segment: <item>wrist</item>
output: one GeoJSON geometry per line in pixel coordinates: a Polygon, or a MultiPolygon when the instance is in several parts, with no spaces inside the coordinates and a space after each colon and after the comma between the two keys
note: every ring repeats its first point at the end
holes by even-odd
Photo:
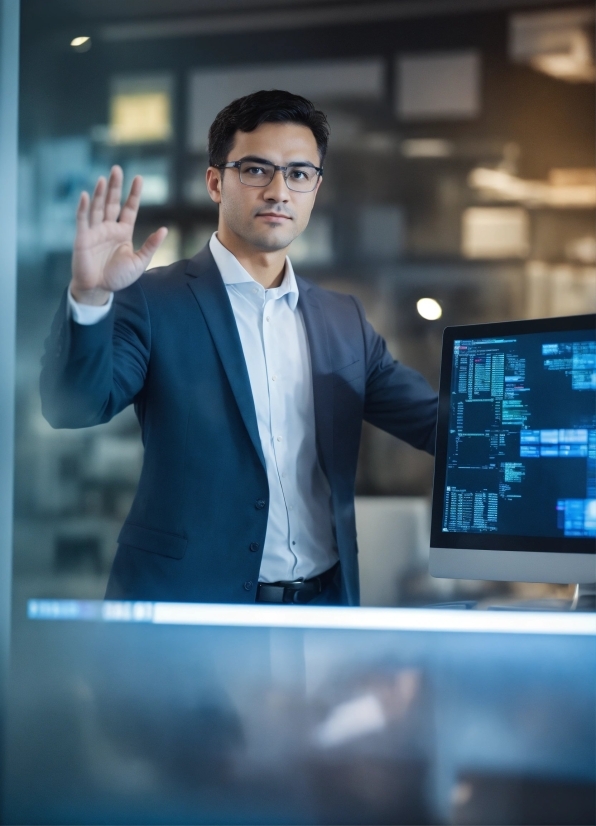
{"type": "Polygon", "coordinates": [[[71,282],[69,286],[69,291],[74,301],[80,304],[83,304],[95,306],[102,306],[108,303],[112,292],[99,288],[88,290],[84,290],[78,287],[71,282]]]}

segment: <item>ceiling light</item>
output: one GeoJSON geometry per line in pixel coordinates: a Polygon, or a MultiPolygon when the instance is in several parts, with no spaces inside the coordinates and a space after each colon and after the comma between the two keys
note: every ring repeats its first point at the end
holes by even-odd
{"type": "Polygon", "coordinates": [[[438,138],[415,138],[403,140],[401,144],[401,151],[403,156],[409,158],[440,158],[453,156],[454,151],[454,147],[451,141],[438,138]]]}
{"type": "Polygon", "coordinates": [[[529,62],[532,67],[554,78],[571,82],[593,82],[595,78],[595,68],[588,37],[582,32],[576,32],[570,40],[569,49],[556,52],[536,55],[531,57],[529,62]]]}
{"type": "Polygon", "coordinates": [[[569,82],[593,82],[596,74],[594,63],[593,43],[594,9],[587,6],[546,12],[514,14],[510,20],[509,53],[514,62],[530,65],[535,69],[557,79],[569,82]]]}
{"type": "Polygon", "coordinates": [[[470,187],[479,190],[487,199],[522,203],[528,206],[543,206],[555,208],[593,208],[596,204],[596,187],[593,180],[586,174],[574,177],[570,174],[566,177],[563,170],[553,170],[553,175],[549,181],[528,180],[517,177],[502,169],[491,169],[479,167],[471,171],[468,180],[470,187]]]}
{"type": "Polygon", "coordinates": [[[88,36],[79,36],[71,39],[70,45],[74,50],[80,52],[84,52],[88,51],[91,47],[91,38],[88,36]]]}
{"type": "Polygon", "coordinates": [[[395,147],[395,140],[393,136],[389,134],[380,132],[372,132],[362,136],[362,142],[366,149],[372,152],[391,152],[395,147]]]}
{"type": "Polygon", "coordinates": [[[427,320],[438,320],[442,315],[442,309],[439,303],[434,298],[425,297],[418,300],[416,304],[417,310],[421,317],[427,320]]]}

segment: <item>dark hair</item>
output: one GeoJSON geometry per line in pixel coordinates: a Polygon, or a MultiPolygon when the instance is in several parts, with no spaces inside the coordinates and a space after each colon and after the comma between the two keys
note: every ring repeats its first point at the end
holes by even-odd
{"type": "Polygon", "coordinates": [[[316,109],[312,103],[304,97],[280,90],[262,90],[234,100],[218,113],[209,130],[208,148],[209,152],[209,164],[216,167],[226,162],[237,131],[251,132],[264,123],[296,123],[308,127],[314,134],[322,166],[326,153],[329,134],[329,125],[323,112],[316,109]]]}

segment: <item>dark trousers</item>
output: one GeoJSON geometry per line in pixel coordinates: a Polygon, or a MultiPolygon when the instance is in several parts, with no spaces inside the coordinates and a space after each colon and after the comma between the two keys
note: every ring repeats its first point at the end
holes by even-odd
{"type": "Polygon", "coordinates": [[[324,590],[308,604],[311,605],[323,605],[332,606],[341,605],[341,571],[338,563],[336,572],[334,577],[324,590]]]}

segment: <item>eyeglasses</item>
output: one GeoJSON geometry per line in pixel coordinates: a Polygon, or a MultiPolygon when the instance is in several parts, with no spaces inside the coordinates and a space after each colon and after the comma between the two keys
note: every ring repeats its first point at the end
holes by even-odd
{"type": "Polygon", "coordinates": [[[314,190],[323,172],[323,167],[316,167],[310,164],[294,163],[282,167],[266,161],[251,158],[223,164],[217,166],[218,169],[231,168],[238,168],[240,181],[244,185],[256,187],[264,187],[271,183],[276,171],[281,171],[288,189],[299,192],[310,192],[314,190]]]}

